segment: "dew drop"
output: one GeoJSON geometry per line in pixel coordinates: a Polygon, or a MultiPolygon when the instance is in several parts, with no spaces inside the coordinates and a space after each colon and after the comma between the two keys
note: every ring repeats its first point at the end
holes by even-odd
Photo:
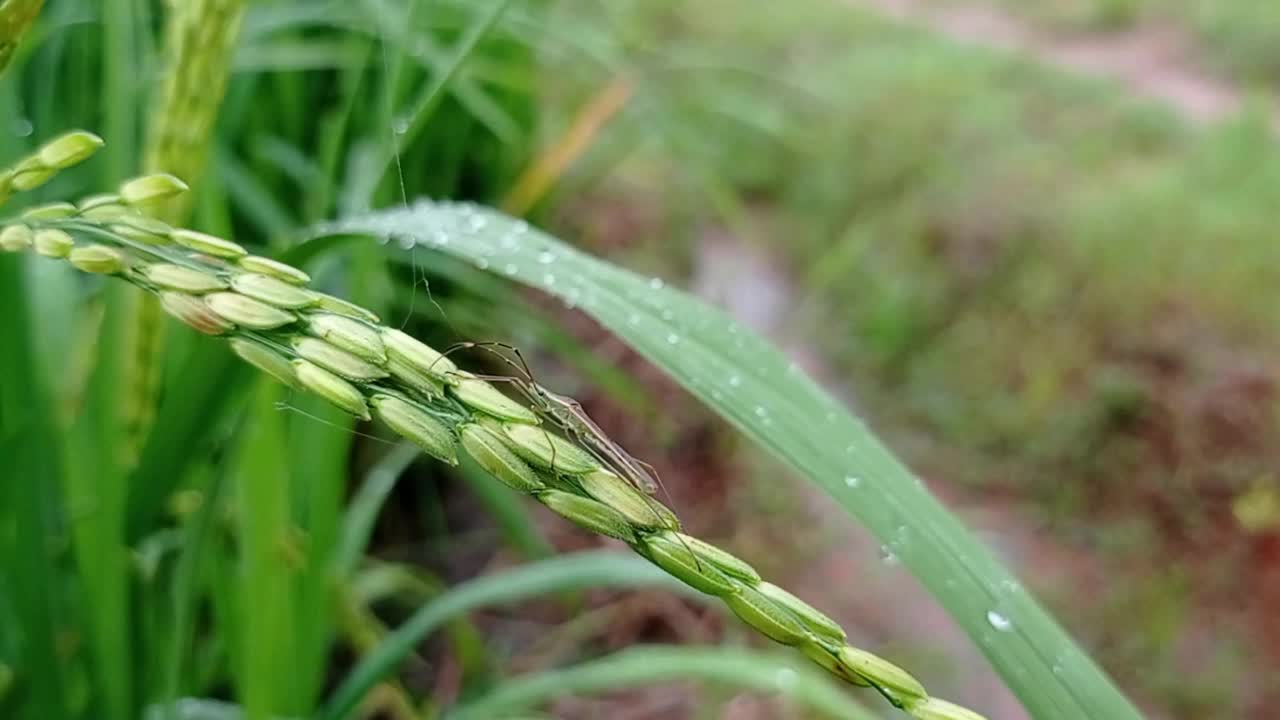
{"type": "Polygon", "coordinates": [[[665,284],[662,279],[657,277],[652,277],[648,283],[650,287],[655,290],[658,290],[663,288],[665,284]]]}
{"type": "Polygon", "coordinates": [[[666,339],[669,345],[675,345],[679,343],[680,339],[678,335],[672,333],[668,334],[666,339]]]}
{"type": "Polygon", "coordinates": [[[554,275],[550,273],[545,273],[542,279],[545,286],[549,287],[555,285],[556,279],[554,275]]]}
{"type": "Polygon", "coordinates": [[[890,566],[894,566],[898,565],[900,561],[897,555],[892,551],[890,547],[886,545],[882,545],[880,548],[880,558],[883,565],[890,566]]]}
{"type": "Polygon", "coordinates": [[[844,478],[845,485],[850,488],[857,488],[861,483],[861,479],[853,475],[849,475],[844,478]]]}
{"type": "Polygon", "coordinates": [[[734,387],[737,387],[741,385],[742,381],[740,376],[735,374],[729,378],[729,384],[734,387]]]}
{"type": "Polygon", "coordinates": [[[627,320],[629,325],[633,326],[637,326],[641,323],[641,318],[639,314],[634,312],[629,314],[627,320]]]}
{"type": "Polygon", "coordinates": [[[481,257],[476,260],[476,267],[481,270],[488,270],[490,263],[486,258],[481,257]]]}
{"type": "Polygon", "coordinates": [[[1007,632],[1013,629],[1013,623],[1009,618],[993,609],[987,611],[986,616],[987,622],[992,628],[1002,632],[1007,632]]]}
{"type": "Polygon", "coordinates": [[[798,678],[797,673],[793,670],[789,668],[782,668],[775,673],[774,679],[777,688],[781,690],[788,690],[794,686],[798,678]]]}
{"type": "Polygon", "coordinates": [[[538,256],[538,262],[542,264],[550,264],[554,262],[555,258],[554,254],[548,251],[542,251],[538,256]]]}
{"type": "Polygon", "coordinates": [[[393,132],[397,135],[404,135],[409,130],[409,121],[406,117],[395,118],[392,124],[393,132]]]}
{"type": "Polygon", "coordinates": [[[509,276],[515,276],[519,270],[515,264],[507,263],[503,269],[505,274],[509,276]]]}
{"type": "Polygon", "coordinates": [[[12,122],[12,130],[14,135],[18,137],[28,137],[33,134],[34,128],[30,120],[24,117],[17,117],[12,122]]]}

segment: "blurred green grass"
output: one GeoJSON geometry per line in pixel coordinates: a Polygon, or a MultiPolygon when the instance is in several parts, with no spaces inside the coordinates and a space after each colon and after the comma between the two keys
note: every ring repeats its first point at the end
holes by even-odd
{"type": "MultiPolygon", "coordinates": [[[[0,423],[5,499],[0,509],[0,716],[134,718],[168,700],[212,694],[235,698],[248,717],[311,714],[328,685],[336,647],[365,648],[381,634],[371,606],[409,592],[400,581],[367,599],[347,596],[369,570],[362,562],[371,532],[340,532],[356,515],[376,514],[386,496],[345,509],[348,475],[384,468],[384,444],[357,453],[349,421],[318,403],[283,398],[253,385],[220,344],[175,332],[165,350],[160,414],[135,468],[120,452],[118,407],[131,398],[112,378],[127,344],[123,289],[85,281],[61,267],[0,259],[10,315],[1,322],[9,381],[0,423]]],[[[392,203],[402,190],[492,200],[525,161],[533,110],[524,74],[533,70],[523,29],[489,33],[478,10],[458,3],[416,20],[400,3],[255,4],[246,20],[231,86],[212,143],[212,169],[197,187],[196,224],[270,253],[288,241],[287,233],[345,207],[392,203]],[[456,73],[476,54],[509,85],[499,86],[456,73]],[[412,123],[429,141],[408,143],[399,123],[412,123]],[[394,156],[403,166],[393,177],[375,164],[394,156]]],[[[163,15],[160,3],[122,0],[96,5],[57,0],[47,3],[39,23],[0,82],[0,153],[11,159],[70,127],[94,128],[111,148],[102,157],[5,208],[109,188],[139,169],[141,134],[152,121],[148,76],[161,66],[154,29],[163,15]]],[[[376,249],[351,258],[330,257],[312,267],[323,286],[382,309],[411,298],[407,279],[402,293],[376,249]]],[[[455,633],[461,653],[477,641],[455,633]]],[[[431,579],[410,562],[406,577],[431,579]]],[[[521,17],[533,24],[538,9],[526,5],[521,17]]]]}

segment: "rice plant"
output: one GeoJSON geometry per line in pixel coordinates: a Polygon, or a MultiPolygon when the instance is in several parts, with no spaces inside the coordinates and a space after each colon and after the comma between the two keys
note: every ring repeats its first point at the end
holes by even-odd
{"type": "MultiPolygon", "coordinates": [[[[500,377],[463,367],[453,347],[436,347],[380,318],[378,280],[407,267],[418,273],[416,247],[561,296],[597,318],[767,449],[831,493],[879,537],[908,528],[919,537],[902,558],[971,634],[1009,631],[983,649],[1035,717],[1136,718],[1136,711],[1039,606],[859,423],[764,342],[688,296],[572,249],[517,220],[469,203],[408,202],[407,188],[506,186],[529,160],[530,99],[509,87],[491,88],[461,70],[470,60],[524,67],[538,8],[454,5],[423,21],[415,3],[281,4],[247,13],[243,3],[213,0],[170,7],[161,52],[148,51],[151,4],[121,0],[103,6],[101,47],[114,88],[141,101],[130,74],[152,67],[162,77],[154,102],[103,113],[101,133],[71,131],[27,149],[0,177],[0,194],[17,206],[0,228],[0,301],[6,309],[0,377],[0,443],[5,459],[1,530],[0,708],[21,717],[342,717],[382,711],[397,717],[506,717],[547,699],[536,678],[508,683],[455,708],[416,698],[395,676],[428,632],[472,606],[599,584],[668,583],[721,601],[739,620],[846,685],[866,687],[920,720],[973,720],[983,714],[930,695],[921,679],[874,652],[852,646],[838,623],[725,550],[685,533],[675,511],[649,492],[648,473],[571,402],[524,375],[500,377]],[[467,458],[506,488],[527,495],[570,523],[627,545],[643,562],[587,556],[549,561],[438,593],[411,568],[399,567],[395,592],[416,594],[418,609],[402,626],[388,630],[373,610],[387,567],[362,562],[372,521],[398,472],[414,458],[402,445],[375,464],[349,504],[343,494],[357,439],[379,428],[449,467],[467,458]],[[324,65],[320,80],[264,76],[227,84],[241,27],[265,64],[324,65]],[[315,156],[276,136],[250,154],[236,153],[235,130],[292,122],[289,138],[315,138],[315,156]],[[255,113],[261,95],[326,101],[322,117],[255,113]],[[39,333],[53,317],[66,324],[64,337],[39,333]],[[729,398],[712,385],[744,375],[729,398]],[[351,662],[333,662],[332,647],[351,648],[351,662]]],[[[834,717],[868,717],[856,698],[774,656],[742,651],[700,654],[668,648],[620,656],[543,680],[542,687],[596,689],[659,681],[651,666],[790,694],[834,717]],[[801,679],[767,685],[782,667],[801,679]]],[[[40,50],[69,83],[93,77],[65,45],[40,50]]],[[[85,10],[73,2],[49,3],[50,27],[76,28],[85,10]]],[[[22,15],[4,46],[14,45],[29,15],[22,15]]],[[[78,113],[43,108],[58,120],[78,113]]]]}

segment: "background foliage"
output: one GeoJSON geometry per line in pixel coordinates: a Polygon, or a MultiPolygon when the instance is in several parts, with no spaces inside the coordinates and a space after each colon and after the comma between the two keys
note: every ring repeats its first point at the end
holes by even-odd
{"type": "MultiPolygon", "coordinates": [[[[810,471],[877,535],[871,540],[757,452],[578,311],[585,310],[661,364],[705,361],[695,312],[615,270],[508,248],[433,251],[426,217],[401,219],[389,244],[299,242],[315,224],[433,196],[501,206],[618,263],[693,289],[773,340],[861,414],[970,521],[1142,705],[1167,717],[1260,717],[1278,699],[1267,678],[1277,659],[1275,552],[1280,513],[1273,446],[1276,259],[1272,227],[1280,163],[1262,110],[1202,131],[1112,88],[928,35],[839,4],[806,0],[782,16],[763,4],[361,2],[248,3],[194,199],[192,226],[306,262],[323,288],[377,309],[435,346],[495,337],[524,347],[543,383],[577,396],[636,454],[657,461],[688,525],[801,584],[806,596],[928,676],[930,688],[1001,717],[1022,717],[977,652],[991,655],[1034,717],[1055,717],[1054,703],[1095,680],[1067,653],[998,659],[1015,638],[1057,643],[1024,590],[993,569],[949,587],[953,569],[922,560],[935,511],[885,496],[860,505],[881,480],[820,459],[845,453],[849,431],[825,434],[826,410],[783,412],[763,386],[744,396],[728,364],[676,372],[688,389],[763,440],[814,460],[810,471]],[[903,566],[939,596],[976,642],[952,633],[903,566]],[[559,295],[556,303],[506,282],[507,274],[559,295]]],[[[591,660],[635,642],[745,644],[741,631],[695,602],[600,588],[653,582],[640,568],[592,555],[544,558],[589,544],[464,467],[455,474],[388,444],[318,403],[265,390],[216,343],[166,325],[148,331],[128,290],[86,281],[51,264],[0,259],[0,295],[0,715],[131,718],[171,698],[224,698],[176,705],[186,717],[308,716],[331,705],[353,673],[431,608],[441,614],[402,647],[409,660],[364,698],[364,711],[393,717],[482,716],[516,697],[527,708],[566,694],[615,693],[542,705],[557,717],[591,717],[616,703],[682,716],[859,716],[849,700],[770,654],[657,647],[591,660]],[[441,611],[487,571],[540,558],[527,569],[548,599],[504,612],[441,611]],[[758,692],[708,687],[650,690],[653,663],[758,692]],[[139,340],[157,334],[154,391],[138,386],[139,340]],[[121,431],[154,400],[155,419],[136,442],[121,431]]],[[[0,82],[0,155],[6,162],[66,128],[89,127],[108,140],[105,153],[28,200],[69,198],[106,189],[145,168],[150,129],[168,120],[155,100],[166,6],[142,0],[51,1],[0,82]]],[[[1020,4],[1044,23],[1172,18],[1205,39],[1209,58],[1242,78],[1268,78],[1265,12],[1240,3],[1198,4],[1020,4]]],[[[493,575],[489,604],[521,597],[516,579],[493,575]]],[[[764,351],[706,340],[746,366],[764,351]]],[[[507,371],[482,351],[468,362],[507,371]]],[[[1122,700],[1090,716],[1121,717],[1122,700]]]]}

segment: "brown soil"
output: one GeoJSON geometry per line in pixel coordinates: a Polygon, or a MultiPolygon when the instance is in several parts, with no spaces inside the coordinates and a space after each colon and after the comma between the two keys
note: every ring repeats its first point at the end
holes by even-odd
{"type": "MultiPolygon", "coordinates": [[[[845,0],[850,3],[925,28],[959,42],[1010,51],[1071,72],[1106,78],[1119,82],[1135,94],[1168,104],[1195,122],[1216,122],[1239,111],[1246,95],[1238,87],[1209,71],[1186,35],[1175,27],[1149,23],[1127,30],[1104,33],[1062,33],[1042,29],[1015,18],[1000,9],[980,4],[939,4],[925,0],[845,0]]],[[[1273,125],[1280,133],[1280,116],[1273,116],[1273,125]]]]}

